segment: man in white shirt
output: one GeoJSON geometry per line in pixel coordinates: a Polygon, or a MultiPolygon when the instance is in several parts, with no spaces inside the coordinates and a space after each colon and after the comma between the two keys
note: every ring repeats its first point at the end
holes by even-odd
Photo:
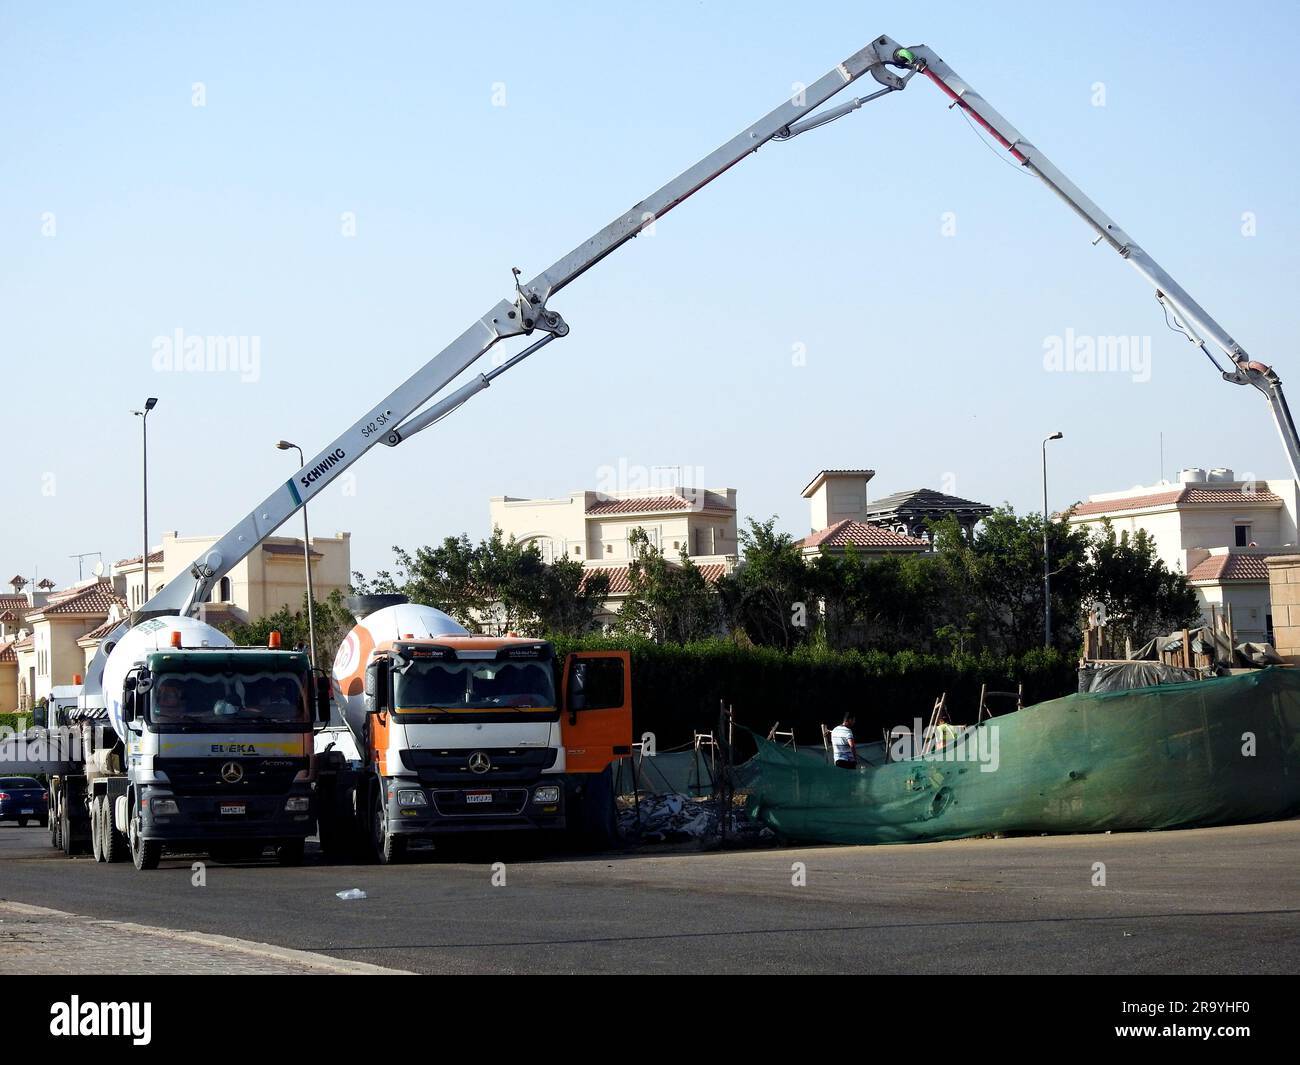
{"type": "Polygon", "coordinates": [[[833,729],[830,734],[833,758],[835,766],[848,769],[855,769],[857,765],[856,745],[853,730],[855,719],[853,714],[850,712],[845,714],[842,724],[833,729]]]}

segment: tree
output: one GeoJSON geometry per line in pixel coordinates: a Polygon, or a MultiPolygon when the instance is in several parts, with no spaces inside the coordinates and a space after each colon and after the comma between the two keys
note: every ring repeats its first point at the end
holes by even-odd
{"type": "MultiPolygon", "coordinates": [[[[291,611],[287,605],[274,613],[245,623],[229,622],[219,626],[236,644],[265,647],[272,631],[280,632],[282,645],[289,648],[308,648],[310,634],[307,616],[307,597],[304,591],[301,611],[291,611]]],[[[343,597],[339,589],[334,589],[325,600],[316,599],[312,616],[315,623],[316,649],[315,666],[327,670],[331,668],[338,648],[355,623],[354,617],[344,604],[343,597]]]]}
{"type": "Polygon", "coordinates": [[[936,628],[952,611],[948,608],[951,588],[941,586],[939,569],[933,554],[891,554],[872,559],[863,556],[851,546],[842,552],[823,551],[811,564],[815,588],[821,598],[823,629],[828,646],[835,649],[868,648],[880,650],[927,649],[936,628]]]}
{"type": "Polygon", "coordinates": [[[590,631],[608,595],[609,574],[601,571],[589,571],[576,559],[561,557],[545,568],[532,604],[533,618],[525,627],[527,634],[538,636],[580,636],[590,631]]]}
{"type": "Polygon", "coordinates": [[[1183,574],[1171,571],[1157,555],[1154,542],[1145,530],[1140,529],[1131,535],[1126,529],[1117,536],[1109,520],[1104,520],[1102,529],[1092,536],[1088,586],[1088,595],[1103,607],[1110,639],[1121,648],[1128,639],[1136,646],[1155,636],[1198,624],[1200,617],[1199,598],[1183,574]]]}
{"type": "Polygon", "coordinates": [[[661,643],[686,643],[713,635],[717,632],[721,618],[718,596],[683,549],[678,563],[670,562],[658,548],[651,545],[644,529],[636,528],[628,536],[634,556],[629,567],[630,592],[620,612],[617,629],[625,633],[647,637],[661,643]]]}
{"type": "MultiPolygon", "coordinates": [[[[1019,655],[1042,645],[1044,624],[1043,567],[1044,518],[1036,514],[1018,516],[1009,505],[996,508],[981,524],[973,538],[965,535],[952,517],[934,525],[932,531],[941,576],[947,588],[944,623],[975,634],[975,640],[996,653],[1019,655]]],[[[1046,522],[1050,557],[1054,647],[1072,649],[1079,643],[1082,605],[1088,580],[1089,535],[1083,528],[1070,527],[1063,518],[1046,522]]]]}
{"type": "Polygon", "coordinates": [[[412,601],[442,609],[471,631],[498,634],[523,632],[541,637],[549,634],[580,635],[590,629],[608,591],[608,575],[587,572],[578,560],[562,558],[548,565],[536,545],[505,538],[498,527],[489,538],[474,546],[466,535],[445,538],[439,546],[418,548],[414,554],[394,546],[395,571],[379,571],[372,581],[357,573],[356,586],[361,593],[398,593],[412,601]]]}
{"type": "Polygon", "coordinates": [[[800,549],[789,535],[774,532],[774,517],[765,522],[748,519],[748,528],[740,531],[743,560],[736,572],[722,578],[717,589],[728,628],[743,630],[752,643],[788,650],[805,641],[816,621],[816,595],[813,578],[800,549]]]}

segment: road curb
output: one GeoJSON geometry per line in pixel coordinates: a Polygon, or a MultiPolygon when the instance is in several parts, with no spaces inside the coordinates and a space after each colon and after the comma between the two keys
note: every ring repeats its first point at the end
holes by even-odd
{"type": "Polygon", "coordinates": [[[17,916],[48,917],[73,920],[108,926],[121,931],[199,945],[222,951],[236,952],[316,969],[323,973],[355,975],[414,975],[410,972],[357,961],[336,959],[323,954],[240,939],[228,936],[159,927],[92,917],[24,903],[0,899],[0,912],[17,916]]]}

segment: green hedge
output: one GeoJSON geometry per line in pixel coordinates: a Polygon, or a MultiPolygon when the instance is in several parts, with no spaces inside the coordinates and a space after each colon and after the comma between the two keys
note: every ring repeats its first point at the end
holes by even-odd
{"type": "Polygon", "coordinates": [[[0,727],[6,727],[17,732],[20,722],[24,725],[31,723],[33,719],[33,715],[31,711],[21,712],[8,712],[0,713],[0,727]]]}
{"type": "MultiPolygon", "coordinates": [[[[604,637],[562,638],[553,639],[560,655],[576,650],[629,649],[632,654],[635,735],[653,731],[662,750],[691,742],[694,731],[716,731],[720,699],[735,708],[736,722],[763,734],[778,720],[783,730],[793,727],[800,744],[821,743],[820,724],[837,725],[846,709],[855,711],[857,736],[865,743],[880,737],[881,729],[928,719],[935,699],[946,690],[951,719],[958,724],[975,721],[982,682],[991,690],[1010,691],[1023,682],[1026,706],[1077,691],[1076,658],[1056,651],[1035,651],[1018,659],[968,655],[951,657],[910,652],[840,652],[810,648],[789,653],[718,640],[676,645],[604,637]]],[[[995,713],[1010,709],[1007,700],[995,704],[995,713]]]]}

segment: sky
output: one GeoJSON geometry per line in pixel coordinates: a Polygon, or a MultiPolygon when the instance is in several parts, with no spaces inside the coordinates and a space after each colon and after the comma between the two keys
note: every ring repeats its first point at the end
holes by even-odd
{"type": "MultiPolygon", "coordinates": [[[[376,3],[0,3],[0,343],[8,433],[1,479],[0,569],[71,583],[82,551],[113,561],[140,552],[140,422],[130,411],[158,396],[149,424],[150,536],[222,534],[297,468],[275,441],[293,440],[311,456],[512,290],[512,266],[531,278],[632,205],[880,34],[933,48],[1169,270],[1254,357],[1299,383],[1300,191],[1295,106],[1276,70],[1300,50],[1300,8],[1290,2],[1181,3],[768,3],[498,3],[489,5],[376,3]],[[179,337],[245,337],[245,366],[228,371],[167,368],[179,337]]],[[[1261,477],[1287,474],[1286,457],[1260,394],[1221,382],[1205,357],[1166,325],[1150,288],[1044,187],[996,152],[921,79],[828,127],[754,154],[551,300],[573,330],[440,424],[395,450],[377,446],[310,504],[313,534],[351,533],[354,570],[390,566],[392,548],[488,534],[490,496],[549,496],[665,480],[738,489],[740,517],[771,517],[795,536],[809,532],[803,487],[820,468],[874,468],[870,496],[925,486],[1022,511],[1042,507],[1041,440],[1050,433],[1050,506],[1158,480],[1181,468],[1225,466],[1261,477]],[[1051,365],[1050,352],[1082,339],[1128,338],[1123,365],[1101,372],[1051,365]]]]}

